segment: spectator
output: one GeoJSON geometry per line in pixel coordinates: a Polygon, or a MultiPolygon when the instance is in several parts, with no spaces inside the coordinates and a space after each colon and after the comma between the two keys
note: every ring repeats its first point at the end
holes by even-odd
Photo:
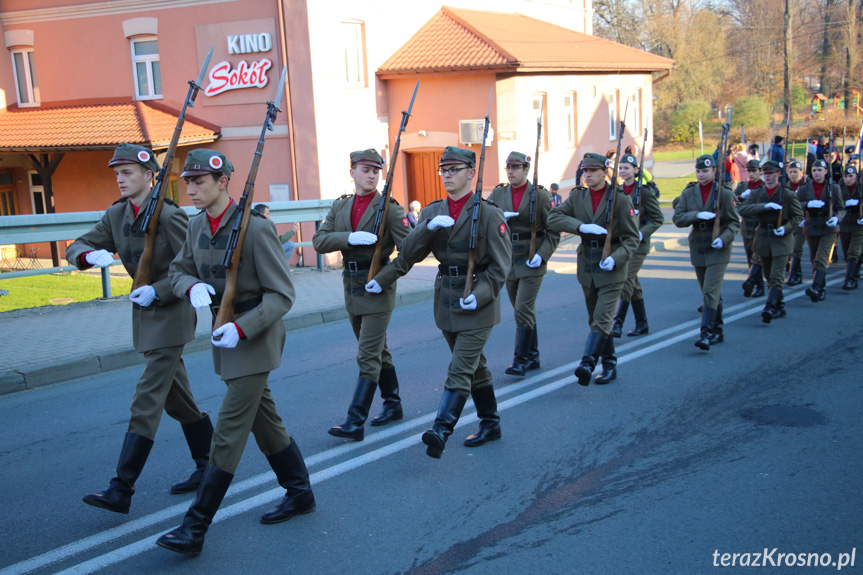
{"type": "Polygon", "coordinates": [[[844,182],[843,177],[843,164],[841,154],[834,150],[830,155],[831,160],[830,164],[831,168],[832,181],[840,185],[844,182]]]}
{"type": "Polygon", "coordinates": [[[748,174],[746,170],[746,163],[749,159],[749,158],[746,152],[746,146],[743,142],[734,146],[733,160],[737,167],[737,172],[741,183],[748,183],[748,174]]]}
{"type": "Polygon", "coordinates": [[[552,207],[558,207],[562,202],[562,198],[559,192],[559,185],[556,183],[552,183],[550,186],[552,203],[551,204],[552,207]]]}
{"type": "Polygon", "coordinates": [[[729,149],[726,155],[726,174],[727,176],[726,181],[730,182],[732,189],[735,189],[740,182],[740,173],[737,162],[734,158],[734,148],[729,148],[729,149]]]}
{"type": "Polygon", "coordinates": [[[748,150],[748,160],[756,160],[760,162],[759,151],[759,146],[754,143],[749,145],[748,150]]]}
{"type": "Polygon", "coordinates": [[[409,203],[409,210],[407,214],[407,218],[410,225],[412,229],[416,227],[421,209],[421,203],[415,200],[409,203]]]}
{"type": "MultiPolygon", "coordinates": [[[[293,223],[291,229],[286,233],[279,236],[279,241],[282,245],[284,251],[289,262],[290,262],[295,245],[290,239],[295,235],[299,228],[298,223],[293,223]]],[[[270,210],[266,204],[260,203],[253,208],[264,217],[270,220],[270,210]]]]}
{"type": "Polygon", "coordinates": [[[784,164],[785,156],[785,152],[783,147],[784,137],[776,135],[772,144],[769,150],[768,157],[769,160],[780,164],[784,164]]]}

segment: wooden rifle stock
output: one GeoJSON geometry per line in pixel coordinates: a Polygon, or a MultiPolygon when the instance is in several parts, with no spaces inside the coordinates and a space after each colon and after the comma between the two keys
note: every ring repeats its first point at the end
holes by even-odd
{"type": "MultiPolygon", "coordinates": [[[[537,122],[537,137],[536,150],[534,158],[534,170],[529,212],[530,232],[530,238],[529,251],[527,261],[531,261],[536,256],[536,208],[538,180],[538,156],[540,151],[544,98],[541,105],[537,122]]],[[[518,211],[518,206],[514,206],[515,211],[518,211]]]]}
{"type": "Polygon", "coordinates": [[[612,247],[613,216],[616,203],[617,181],[620,159],[622,141],[625,128],[625,121],[628,111],[628,105],[629,101],[627,100],[624,116],[619,123],[619,129],[615,160],[611,182],[607,185],[606,192],[609,196],[607,203],[606,226],[607,231],[605,237],[602,254],[602,261],[611,256],[612,247]]]}
{"type": "Polygon", "coordinates": [[[479,223],[482,199],[482,183],[486,144],[490,122],[490,112],[493,87],[490,89],[488,109],[487,113],[485,117],[483,138],[480,159],[478,166],[477,184],[476,188],[472,214],[471,226],[469,234],[468,249],[468,263],[466,273],[466,277],[465,288],[463,294],[463,298],[467,298],[471,293],[473,289],[473,277],[475,272],[476,262],[476,249],[478,241],[478,227],[479,223]]]}

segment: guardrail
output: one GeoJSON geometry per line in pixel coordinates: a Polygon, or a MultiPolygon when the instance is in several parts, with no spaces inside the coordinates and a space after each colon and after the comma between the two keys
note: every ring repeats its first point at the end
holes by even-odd
{"type": "MultiPolygon", "coordinates": [[[[0,245],[17,244],[26,244],[73,240],[90,230],[104,215],[104,211],[33,215],[0,216],[0,245]]],[[[270,210],[270,218],[275,224],[300,222],[316,222],[316,230],[326,216],[334,199],[297,201],[265,202],[270,210]]],[[[56,267],[6,272],[0,273],[0,280],[70,271],[77,269],[73,266],[58,266],[56,267]]],[[[110,297],[110,283],[107,268],[102,268],[103,297],[110,297]]],[[[198,213],[197,208],[185,206],[183,208],[191,216],[198,213]]],[[[295,243],[296,247],[309,247],[313,243],[309,241],[295,243]]],[[[322,269],[323,263],[320,253],[317,257],[317,266],[322,269]]],[[[122,265],[117,259],[115,265],[122,265]]]]}

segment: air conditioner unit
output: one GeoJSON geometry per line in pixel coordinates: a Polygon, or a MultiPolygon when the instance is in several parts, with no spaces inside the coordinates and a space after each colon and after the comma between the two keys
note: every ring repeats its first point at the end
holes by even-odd
{"type": "MultiPolygon", "coordinates": [[[[459,121],[459,139],[461,145],[482,144],[485,121],[483,118],[478,120],[463,120],[459,121]]],[[[493,129],[489,126],[489,133],[486,142],[486,146],[491,145],[493,138],[493,129]]]]}

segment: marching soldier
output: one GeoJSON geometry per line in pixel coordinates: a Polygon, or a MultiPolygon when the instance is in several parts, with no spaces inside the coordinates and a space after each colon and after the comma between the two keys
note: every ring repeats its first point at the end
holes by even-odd
{"type": "Polygon", "coordinates": [[[351,172],[357,194],[350,196],[343,196],[335,201],[322,225],[313,237],[314,248],[319,254],[341,250],[344,264],[343,279],[345,303],[351,325],[358,342],[357,362],[359,370],[352,401],[345,422],[328,430],[329,435],[360,441],[364,439],[364,427],[376,388],[380,387],[384,407],[382,413],[372,419],[371,425],[378,426],[403,418],[398,381],[390,352],[386,344],[386,331],[395,305],[396,289],[395,284],[368,294],[364,288],[377,241],[382,241],[381,266],[389,265],[389,258],[396,246],[400,245],[411,229],[402,207],[391,197],[385,225],[385,235],[379,239],[374,232],[375,217],[382,195],[376,190],[385,160],[373,149],[350,153],[351,172]]]}
{"type": "MultiPolygon", "coordinates": [[[[741,214],[742,223],[740,231],[749,268],[749,275],[742,285],[744,297],[760,297],[764,295],[763,267],[759,257],[754,247],[754,240],[759,222],[759,218],[755,216],[745,217],[741,214]]],[[[746,164],[746,170],[749,182],[741,182],[734,191],[738,206],[745,202],[749,196],[757,190],[763,187],[762,176],[762,167],[758,160],[749,160],[746,164]]]]}
{"type": "Polygon", "coordinates": [[[664,224],[664,217],[658,202],[658,190],[655,183],[647,180],[642,186],[642,190],[636,201],[632,196],[637,186],[636,179],[642,172],[634,155],[628,153],[622,157],[618,172],[623,181],[622,191],[633,201],[634,211],[637,216],[639,243],[637,248],[630,258],[628,264],[628,275],[618,302],[612,328],[612,336],[619,339],[622,335],[622,328],[629,306],[632,306],[636,322],[634,329],[626,333],[628,337],[648,334],[649,330],[641,285],[637,275],[650,251],[650,236],[664,224]]]}
{"type": "MultiPolygon", "coordinates": [[[[135,484],[152,448],[163,410],[182,426],[196,469],[188,479],[171,485],[171,493],[185,493],[196,490],[208,461],[213,428],[209,416],[201,412],[195,402],[181,355],[185,344],[195,337],[196,313],[172,294],[168,270],[171,262],[184,243],[188,220],[186,213],[166,198],[158,222],[151,270],[153,283],[136,289],[128,296],[133,304],[133,346],[144,356],[146,365],[136,387],[130,408],[131,416],[114,478],[106,490],[86,495],[83,499],[86,504],[124,514],[128,513],[135,484]]],[[[110,266],[114,261],[112,253],[117,252],[128,274],[134,278],[145,242],[145,231],[140,228],[143,217],[141,207],[148,200],[154,175],[159,169],[152,152],[145,148],[129,144],[120,144],[107,165],[113,168],[122,198],[108,208],[99,223],[67,248],[66,257],[70,264],[81,269],[110,266]]]]}
{"type": "Polygon", "coordinates": [[[713,157],[703,154],[696,161],[696,182],[689,183],[674,203],[673,223],[679,227],[692,226],[688,239],[691,260],[703,295],[701,332],[695,346],[703,350],[709,350],[711,346],[724,341],[722,314],[721,290],[726,268],[730,260],[733,241],[740,227],[739,217],[734,205],[734,195],[730,187],[723,185],[719,188],[718,213],[714,211],[716,204],[712,191],[716,174],[713,157]],[[714,220],[718,216],[720,234],[713,240],[714,220]]]}
{"type": "Polygon", "coordinates": [[[562,205],[553,209],[548,219],[549,228],[561,232],[579,234],[582,240],[577,253],[577,276],[584,293],[590,329],[581,363],[574,371],[580,385],[587,386],[600,356],[603,370],[594,380],[599,384],[605,384],[615,379],[617,359],[611,334],[615,306],[627,279],[629,259],[639,246],[639,232],[630,197],[606,181],[609,163],[600,154],[586,153],[581,163],[584,173],[583,178],[588,187],[575,187],[562,205]],[[602,259],[606,236],[611,233],[611,255],[602,259]],[[609,196],[615,193],[613,213],[609,216],[609,196]]]}
{"type": "Polygon", "coordinates": [[[536,234],[535,255],[529,260],[531,236],[529,183],[527,179],[531,159],[524,154],[515,151],[510,153],[506,161],[506,171],[509,184],[498,184],[487,198],[503,210],[511,233],[512,245],[512,262],[506,282],[506,290],[513,307],[516,325],[515,348],[512,364],[505,370],[506,374],[523,376],[529,371],[540,367],[535,305],[544,276],[547,272],[547,263],[560,241],[560,234],[547,229],[547,219],[552,203],[551,195],[545,188],[538,186],[536,192],[535,216],[536,234]]]}
{"type": "MultiPolygon", "coordinates": [[[[794,239],[793,250],[789,273],[786,283],[789,286],[794,286],[802,283],[802,260],[803,246],[805,242],[805,236],[802,229],[803,221],[802,219],[798,225],[794,227],[793,235],[794,239]]],[[[798,193],[799,188],[807,179],[801,163],[795,159],[791,159],[786,166],[789,187],[796,193],[798,193]]]]}
{"type": "Polygon", "coordinates": [[[464,297],[473,206],[475,193],[471,191],[471,183],[476,172],[474,151],[450,146],[446,148],[439,162],[439,170],[448,198],[430,203],[422,212],[417,227],[405,238],[398,258],[379,272],[367,289],[376,283],[385,290],[412,266],[432,253],[439,262],[439,273],[435,282],[434,314],[436,322],[452,352],[445,388],[433,427],[421,436],[428,456],[440,459],[446,443],[460,417],[468,396],[473,397],[480,423],[478,431],[467,438],[464,444],[471,448],[502,437],[491,373],[487,366],[483,349],[494,325],[501,322],[499,292],[506,279],[511,260],[511,243],[503,212],[490,202],[483,201],[478,222],[475,255],[475,276],[472,293],[464,297]]]}
{"type": "Polygon", "coordinates": [[[838,185],[832,183],[827,177],[829,166],[825,160],[816,160],[812,167],[812,178],[798,188],[798,198],[805,211],[805,217],[803,229],[809,248],[814,273],[811,286],[806,289],[806,293],[812,302],[823,301],[826,297],[826,270],[829,265],[833,247],[839,230],[838,223],[845,215],[844,202],[838,185]]]}
{"type": "MultiPolygon", "coordinates": [[[[286,493],[282,501],[261,516],[261,523],[270,524],[285,521],[296,515],[311,512],[316,506],[305,463],[297,445],[288,434],[277,411],[267,383],[269,372],[279,367],[285,340],[285,330],[282,318],[292,307],[295,295],[287,260],[272,222],[255,212],[248,220],[236,285],[235,320],[214,330],[212,340],[214,369],[227,386],[214,433],[210,459],[196,497],[179,527],[159,538],[157,545],[182,554],[196,556],[201,552],[205,535],[231,483],[251,431],[286,493]]],[[[228,185],[233,166],[221,152],[197,148],[187,154],[183,174],[193,204],[202,211],[191,220],[183,249],[171,265],[170,274],[174,295],[188,300],[196,308],[210,307],[215,318],[226,286],[225,269],[222,265],[232,226],[238,207],[228,194],[228,185]]]]}
{"type": "Polygon", "coordinates": [[[861,201],[863,194],[859,180],[859,173],[857,167],[849,164],[843,170],[843,178],[842,193],[846,209],[846,213],[840,224],[840,231],[839,235],[846,261],[846,272],[845,279],[842,289],[847,290],[857,289],[860,266],[861,251],[863,251],[863,209],[861,209],[861,201]]]}
{"type": "Polygon", "coordinates": [[[793,251],[794,238],[792,232],[803,218],[803,213],[795,192],[789,188],[782,187],[779,176],[783,163],[770,160],[762,165],[763,179],[764,185],[753,190],[738,210],[743,219],[754,216],[758,218],[754,248],[768,279],[768,293],[766,305],[762,313],[762,322],[768,323],[777,318],[785,317],[786,313],[783,298],[783,292],[785,272],[789,257],[793,251]]]}

